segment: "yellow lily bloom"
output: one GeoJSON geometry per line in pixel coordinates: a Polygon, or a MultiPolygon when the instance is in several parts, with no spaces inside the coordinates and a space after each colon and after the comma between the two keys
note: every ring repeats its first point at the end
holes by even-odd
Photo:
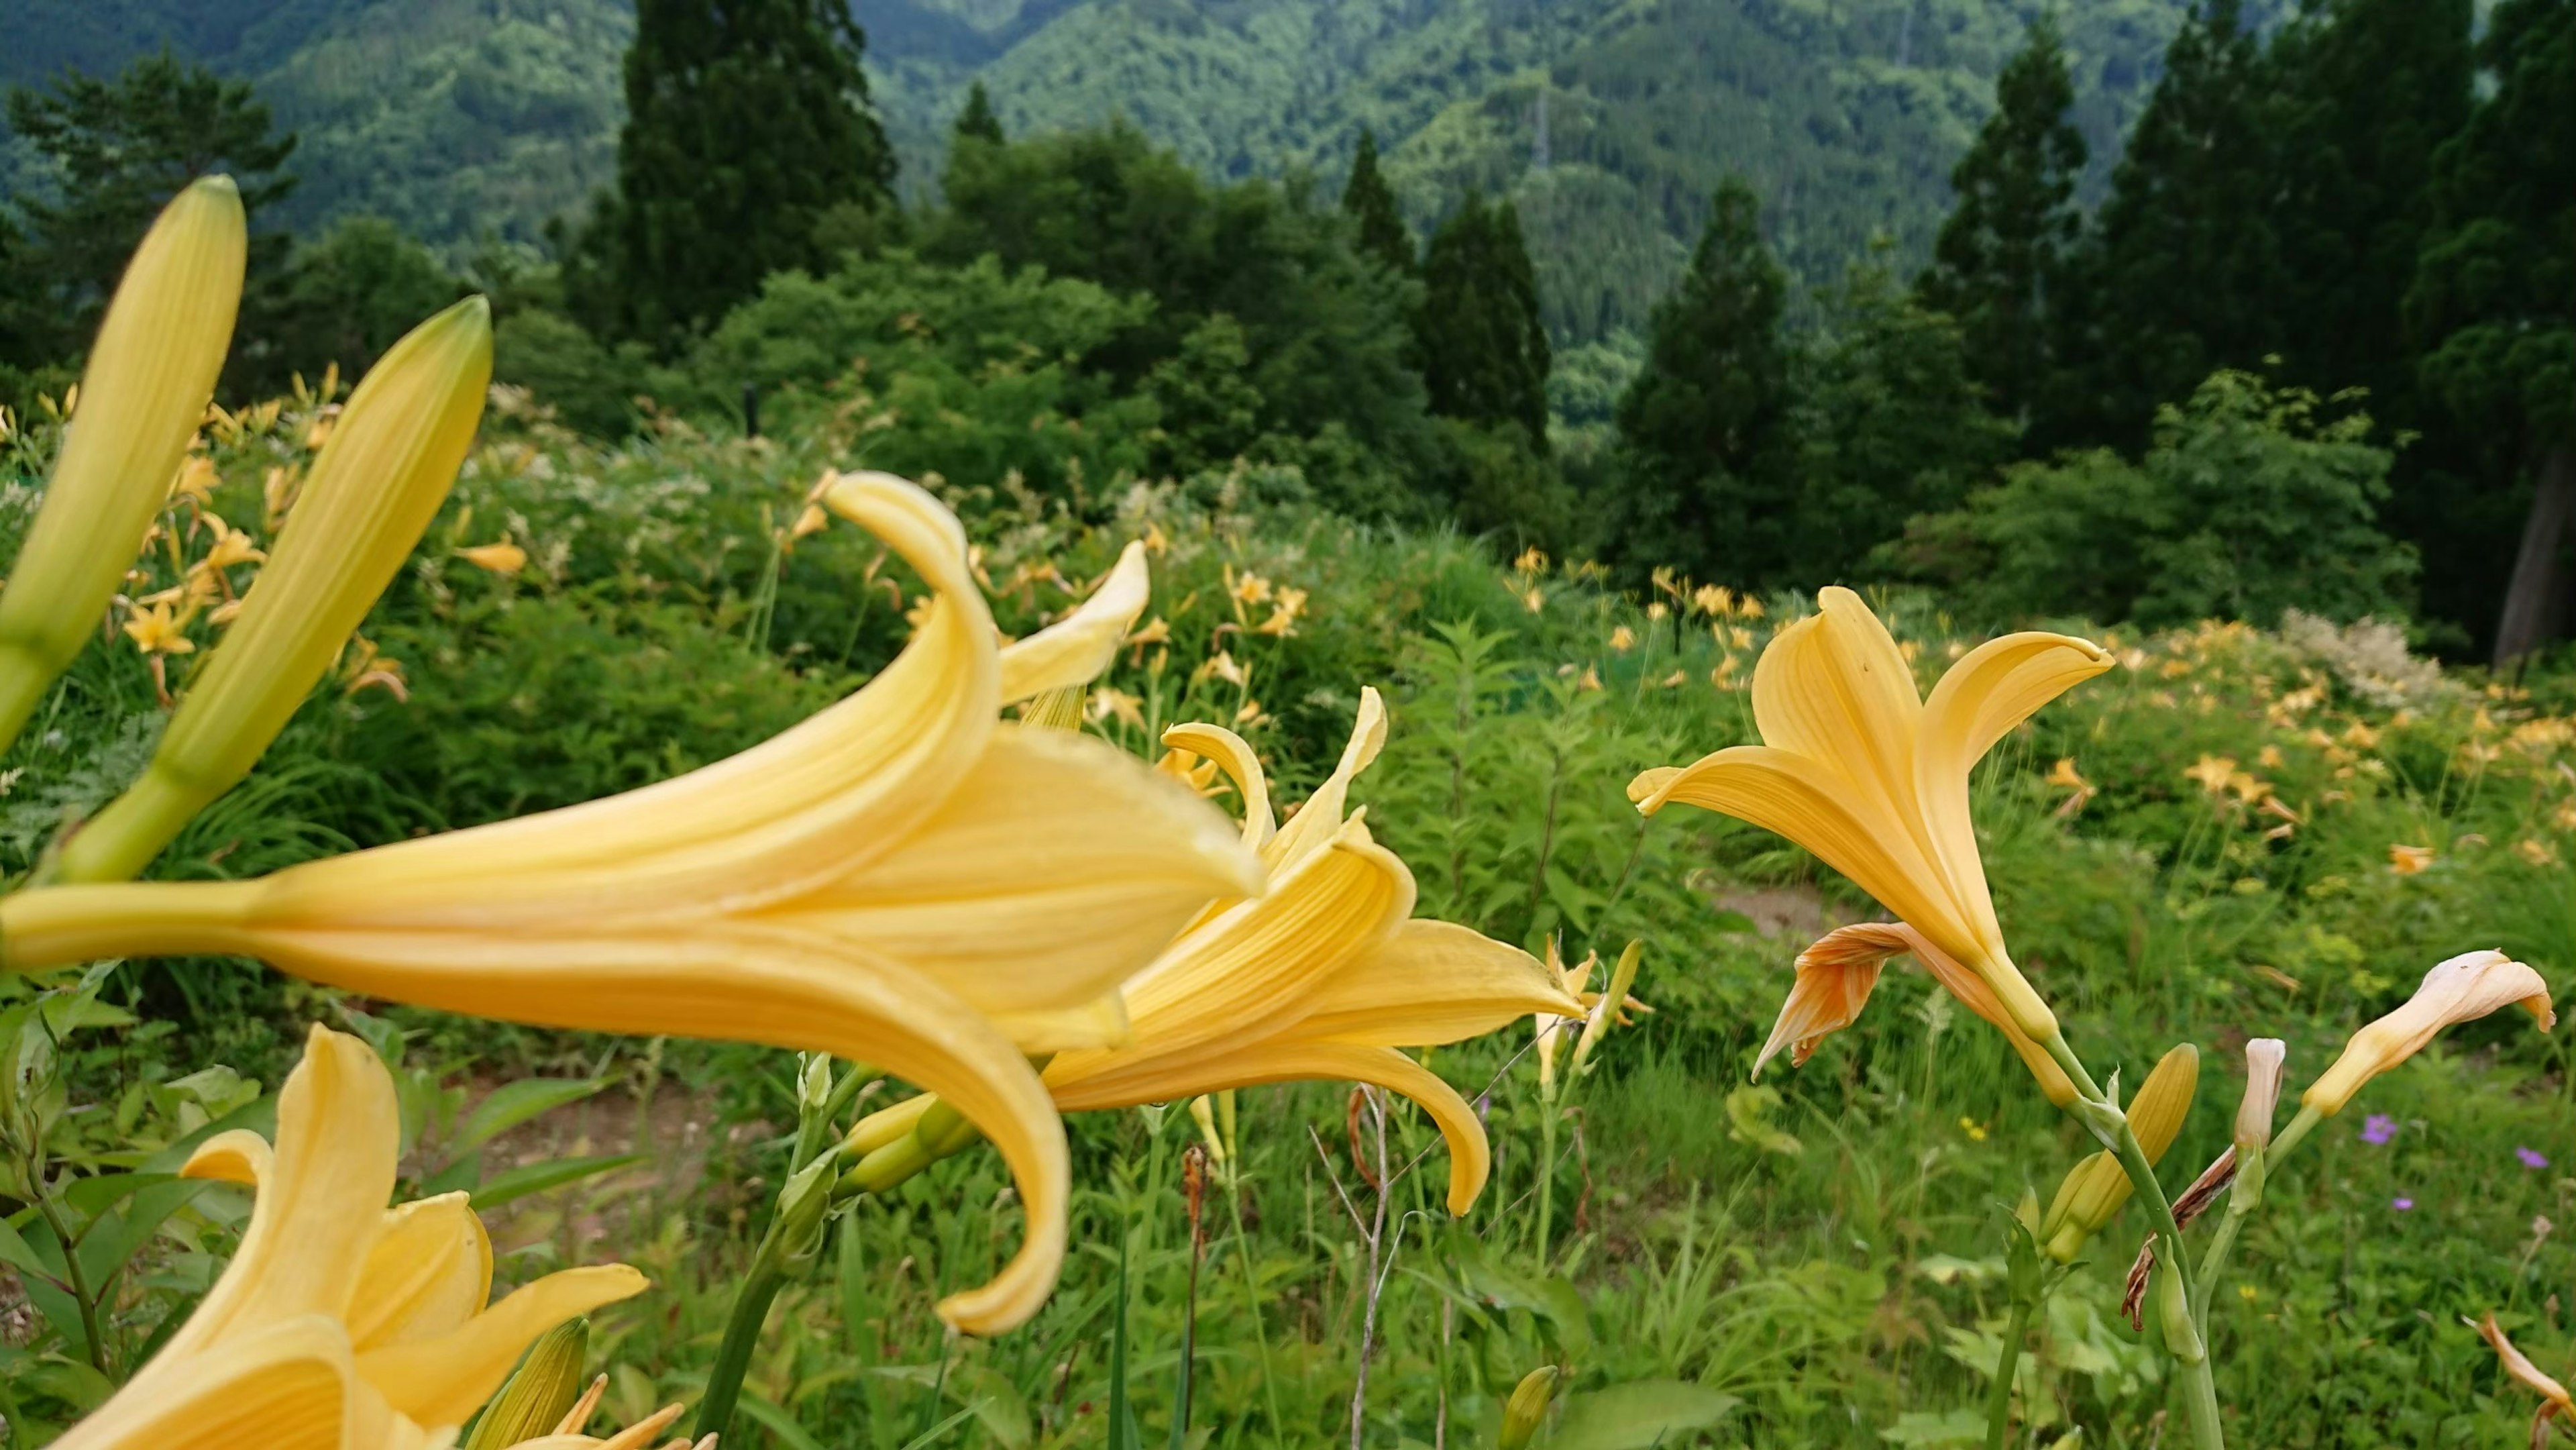
{"type": "Polygon", "coordinates": [[[1688,766],[1650,769],[1631,781],[1629,796],[1648,815],[1675,801],[1729,814],[1788,837],[1846,876],[1991,987],[2007,1015],[2034,1043],[2049,1044],[2059,1037],[2055,1016],[2010,960],[1995,915],[1969,812],[1968,774],[1995,742],[2064,690],[2113,666],[2111,655],[2087,641],[2057,634],[2019,633],[1987,642],[1953,665],[1924,700],[1901,650],[1866,604],[1848,589],[1829,587],[1819,594],[1819,613],[1778,629],[1758,660],[1752,688],[1755,721],[1764,744],[1721,749],[1688,766]]]}
{"type": "Polygon", "coordinates": [[[2446,1026],[2478,1018],[2519,1002],[2546,1032],[2554,1028],[2555,1015],[2548,983],[2532,968],[2490,949],[2451,957],[2430,969],[2409,1001],[2355,1033],[2338,1060],[2303,1093],[2302,1106],[2326,1116],[2336,1115],[2366,1082],[2420,1052],[2446,1026]]]}
{"type": "Polygon", "coordinates": [[[2002,1031],[2052,1103],[2062,1107],[2073,1101],[2077,1089],[2059,1064],[2015,1023],[1989,985],[1908,924],[1900,923],[1859,923],[1835,930],[1800,953],[1795,962],[1796,981],[1752,1070],[1756,1081],[1763,1066],[1786,1047],[1795,1066],[1803,1066],[1824,1037],[1856,1021],[1889,958],[1911,952],[1933,977],[1973,1013],[2002,1031]]]}
{"type": "MultiPolygon", "coordinates": [[[[2087,1238],[2103,1229],[2128,1201],[2135,1187],[2111,1150],[2099,1150],[2067,1173],[2037,1235],[2048,1252],[2061,1261],[2071,1261],[2087,1238]]],[[[2128,1121],[2150,1166],[2159,1162],[2179,1135],[2197,1089],[2198,1049],[2186,1043],[2170,1049],[2140,1086],[2128,1109],[2128,1121]]]]}
{"type": "Polygon", "coordinates": [[[198,180],[172,200],[143,239],[112,298],[84,371],[78,405],[40,509],[0,590],[0,750],[7,749],[47,689],[85,645],[164,501],[211,395],[229,344],[243,281],[247,242],[242,206],[232,180],[218,176],[198,180]]]}
{"type": "Polygon", "coordinates": [[[2542,1450],[2549,1438],[2551,1420],[2562,1416],[2576,1424],[2576,1401],[2564,1385],[2541,1370],[2509,1340],[2489,1310],[2474,1326],[2496,1355],[2507,1377],[2542,1397],[2530,1427],[2530,1444],[2533,1450],[2542,1450]]]}
{"type": "MultiPolygon", "coordinates": [[[[1070,1172],[1059,1117],[1024,1055],[1111,1041],[1121,1029],[1114,989],[1211,898],[1258,892],[1261,870],[1216,809],[1100,740],[1000,722],[1004,678],[1045,684],[1087,656],[1051,631],[1015,647],[1020,665],[1006,665],[955,519],[924,490],[884,475],[848,474],[830,489],[831,507],[882,537],[930,586],[933,601],[907,649],[856,694],[760,746],[679,778],[585,805],[317,861],[248,882],[46,887],[0,898],[0,962],[15,971],[112,955],[199,952],[256,955],[306,979],[395,1000],[536,1025],[759,1042],[864,1060],[940,1094],[1001,1147],[1027,1208],[1027,1239],[997,1280],[941,1305],[951,1324],[983,1334],[1018,1325],[1042,1303],[1062,1260],[1070,1172]]],[[[1069,633],[1100,632],[1096,615],[1076,615],[1069,633]]]]}
{"type": "Polygon", "coordinates": [[[1245,833],[1270,874],[1267,896],[1215,905],[1123,987],[1131,1033],[1120,1045],[1059,1054],[1043,1074],[1056,1103],[1068,1111],[1128,1106],[1303,1078],[1372,1083],[1414,1099],[1438,1121],[1451,1152],[1450,1209],[1463,1215],[1480,1192],[1490,1168],[1490,1149],[1471,1105],[1445,1082],[1398,1049],[1447,1044],[1490,1032],[1535,1009],[1580,1016],[1582,1008],[1528,954],[1456,924],[1411,919],[1417,891],[1408,867],[1371,837],[1362,812],[1345,813],[1348,790],[1384,745],[1387,718],[1377,691],[1364,688],[1354,730],[1336,769],[1284,826],[1274,827],[1265,781],[1250,745],[1217,726],[1195,725],[1168,732],[1165,743],[1210,756],[1233,778],[1246,804],[1245,833]]]}
{"type": "Polygon", "coordinates": [[[247,1444],[274,1450],[407,1450],[437,1442],[493,1394],[525,1347],[554,1325],[644,1290],[644,1276],[620,1264],[550,1273],[486,1307],[492,1272],[491,1243],[462,1193],[385,1208],[396,1178],[400,1123],[392,1077],[362,1040],[316,1026],[279,1097],[276,1142],[239,1129],[209,1138],[182,1169],[183,1175],[249,1184],[256,1192],[252,1216],[231,1263],[185,1323],[121,1391],[55,1443],[62,1450],[234,1450],[247,1444]]]}
{"type": "Polygon", "coordinates": [[[360,381],[229,632],[196,675],[142,776],[65,844],[56,880],[115,882],[137,874],[198,812],[246,776],[339,653],[410,553],[452,486],[478,425],[492,365],[488,304],[473,296],[407,333],[360,381]]]}
{"type": "MultiPolygon", "coordinates": [[[[1176,726],[1164,738],[1178,753],[1203,754],[1231,775],[1245,802],[1244,841],[1258,851],[1270,877],[1265,897],[1214,901],[1123,989],[1130,1028],[1124,1042],[1058,1054],[1043,1072],[1047,1089],[1066,1112],[1126,1107],[1275,1082],[1314,1079],[1366,1082],[1412,1097],[1439,1122],[1451,1153],[1450,1208],[1459,1214],[1472,1205],[1490,1170],[1490,1148],[1467,1100],[1399,1048],[1446,1044],[1495,1030],[1523,1014],[1546,1011],[1579,1018],[1583,1006],[1526,953],[1454,924],[1411,919],[1416,886],[1403,861],[1373,841],[1361,813],[1345,813],[1348,788],[1383,745],[1387,718],[1376,690],[1364,690],[1354,732],[1337,768],[1284,827],[1275,825],[1264,775],[1250,746],[1231,732],[1208,724],[1176,726]]],[[[912,1131],[932,1105],[920,1097],[863,1119],[848,1140],[853,1152],[872,1152],[912,1131]]]]}

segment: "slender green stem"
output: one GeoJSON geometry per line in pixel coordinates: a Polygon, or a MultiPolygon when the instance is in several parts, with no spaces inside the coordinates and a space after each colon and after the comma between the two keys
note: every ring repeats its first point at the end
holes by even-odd
{"type": "Polygon", "coordinates": [[[1987,1407],[1987,1450],[2003,1450],[2008,1438],[2012,1394],[2025,1339],[2035,1307],[2034,1300],[2016,1298],[2011,1308],[2000,1359],[1987,1407]]]}
{"type": "Polygon", "coordinates": [[[1541,1152],[1538,1165],[1536,1239],[1536,1256],[1539,1272],[1544,1275],[1548,1267],[1552,1220],[1552,1193],[1556,1150],[1558,1107],[1553,1092],[1542,1093],[1541,1152]]]}
{"type": "Polygon", "coordinates": [[[774,1223],[756,1254],[748,1274],[737,1289],[732,1308],[690,1435],[697,1440],[709,1435],[727,1436],[752,1351],[760,1338],[768,1310],[788,1278],[777,1240],[777,1228],[774,1223]]]}
{"type": "Polygon", "coordinates": [[[1254,1325],[1261,1360],[1262,1378],[1269,1414],[1269,1426],[1274,1447],[1280,1446],[1283,1422],[1278,1397],[1276,1378],[1271,1371],[1271,1354],[1260,1296],[1250,1260],[1251,1248],[1239,1185],[1229,1183],[1227,1190],[1232,1206],[1236,1229],[1235,1256],[1244,1285],[1246,1310],[1254,1325]]]}
{"type": "Polygon", "coordinates": [[[2275,1167],[2323,1121],[2323,1115],[2313,1108],[2303,1107],[2289,1126],[2274,1138],[2266,1153],[2267,1163],[2275,1167]]]}
{"type": "MultiPolygon", "coordinates": [[[[2161,1241],[2157,1257],[2169,1272],[2184,1275],[2183,1290],[2196,1322],[2201,1314],[2194,1303],[2184,1242],[2169,1199],[2127,1120],[2121,1116],[2109,1145],[2131,1183],[2135,1196],[2150,1209],[2153,1235],[2161,1241]]],[[[2195,1450],[2224,1450],[2224,1438],[2218,1412],[2211,1359],[2204,1353],[2194,1362],[2175,1357],[2183,1387],[2195,1450]]],[[[2088,1101],[2096,1107],[2107,1105],[2105,1097],[2060,1033],[2043,1044],[2088,1101]]]]}
{"type": "Polygon", "coordinates": [[[65,1261],[69,1286],[77,1306],[91,1366],[103,1375],[109,1374],[108,1354],[98,1310],[98,1295],[88,1283],[80,1252],[81,1244],[61,1216],[52,1186],[39,1184],[36,1198],[39,1212],[53,1232],[65,1261]]]}
{"type": "Polygon", "coordinates": [[[2208,1315],[2229,1256],[2250,1210],[2239,1212],[2232,1207],[2224,1216],[2203,1256],[2198,1276],[2196,1313],[2205,1335],[2208,1315]]]}

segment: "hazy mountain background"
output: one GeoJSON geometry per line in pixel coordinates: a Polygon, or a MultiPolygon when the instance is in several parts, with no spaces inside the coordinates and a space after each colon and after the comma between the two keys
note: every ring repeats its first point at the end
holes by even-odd
{"type": "MultiPolygon", "coordinates": [[[[1472,185],[1517,199],[1561,346],[1635,329],[1676,271],[1719,177],[1742,171],[1764,196],[1771,239],[1798,277],[1823,283],[1882,237],[1906,265],[1923,255],[1947,205],[1947,175],[1991,105],[1992,81],[2040,0],[859,0],[878,105],[903,158],[906,191],[934,186],[948,122],[979,78],[1013,132],[1083,126],[1121,115],[1213,175],[1305,173],[1336,187],[1359,128],[1374,127],[1411,220],[1424,229],[1472,185]]],[[[377,213],[460,253],[485,238],[535,241],[548,217],[579,211],[613,165],[631,6],[611,0],[22,0],[0,80],[35,85],[66,66],[102,73],[161,45],[255,83],[300,144],[301,188],[278,220],[300,229],[348,212],[377,213]]],[[[2185,0],[2087,0],[2062,14],[2097,187],[2185,9],[2185,0]]]]}

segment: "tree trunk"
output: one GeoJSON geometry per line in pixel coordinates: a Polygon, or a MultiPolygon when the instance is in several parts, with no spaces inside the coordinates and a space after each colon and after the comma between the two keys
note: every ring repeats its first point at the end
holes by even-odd
{"type": "Polygon", "coordinates": [[[2576,446],[2561,444],[2546,451],[2540,459],[2536,491],[2510,578],[2495,643],[2494,663],[2500,668],[2559,637],[2565,621],[2566,572],[2561,568],[2560,553],[2572,519],[2576,521],[2576,446]]]}

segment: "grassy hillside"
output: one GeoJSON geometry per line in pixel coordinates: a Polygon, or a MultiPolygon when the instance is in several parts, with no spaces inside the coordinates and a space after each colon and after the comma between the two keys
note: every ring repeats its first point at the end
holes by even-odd
{"type": "MultiPolygon", "coordinates": [[[[1454,0],[860,0],[880,102],[912,186],[929,186],[964,88],[980,78],[1015,132],[1085,126],[1122,114],[1214,175],[1312,173],[1332,184],[1360,127],[1376,128],[1416,226],[1428,228],[1469,185],[1519,197],[1540,258],[1552,329],[1570,344],[1639,324],[1697,229],[1709,189],[1728,171],[1747,173],[1765,193],[1781,254],[1803,278],[1820,283],[1883,234],[1908,258],[1922,254],[1947,202],[1947,172],[1988,110],[1992,79],[2039,0],[1454,0]]],[[[294,0],[277,5],[149,0],[113,7],[33,0],[36,13],[0,66],[0,81],[32,83],[66,65],[101,71],[161,43],[259,83],[282,121],[303,137],[293,223],[374,211],[451,246],[488,235],[531,240],[550,216],[575,207],[612,171],[631,9],[615,0],[294,0]]],[[[2068,17],[2085,125],[2102,169],[2149,82],[2183,0],[2109,0],[2068,17]]]]}

